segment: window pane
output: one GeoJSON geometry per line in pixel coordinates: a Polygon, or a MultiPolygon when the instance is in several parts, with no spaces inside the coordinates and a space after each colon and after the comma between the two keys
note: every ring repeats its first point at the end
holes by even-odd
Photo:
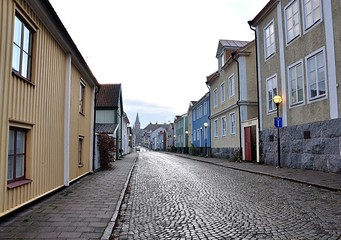
{"type": "Polygon", "coordinates": [[[13,180],[14,176],[13,177],[14,169],[14,156],[8,156],[8,169],[7,176],[7,180],[13,180]]]}
{"type": "Polygon", "coordinates": [[[13,155],[14,153],[14,138],[15,138],[14,136],[15,134],[13,130],[10,130],[9,133],[9,140],[8,153],[9,155],[13,155]]]}
{"type": "Polygon", "coordinates": [[[22,58],[23,56],[22,62],[21,75],[26,78],[28,78],[28,55],[24,52],[23,51],[23,55],[22,58]]]}
{"type": "Polygon", "coordinates": [[[24,175],[24,155],[17,155],[16,160],[16,178],[21,177],[25,176],[24,175]]]}
{"type": "Polygon", "coordinates": [[[14,70],[19,72],[20,60],[20,48],[15,44],[13,44],[13,54],[12,67],[14,70]]]}
{"type": "Polygon", "coordinates": [[[13,40],[16,45],[20,46],[21,44],[21,36],[22,24],[20,20],[16,17],[15,16],[14,31],[14,40],[13,40]]]}
{"type": "Polygon", "coordinates": [[[24,34],[23,38],[24,42],[23,43],[23,50],[28,53],[29,53],[30,39],[30,33],[29,28],[28,30],[25,26],[24,29],[24,34]]]}
{"type": "Polygon", "coordinates": [[[21,131],[17,131],[17,137],[16,150],[16,154],[21,154],[25,153],[25,132],[21,131]]]}
{"type": "Polygon", "coordinates": [[[303,89],[299,89],[301,90],[298,90],[298,102],[304,101],[303,100],[303,89]]]}
{"type": "Polygon", "coordinates": [[[310,88],[311,90],[310,89],[311,97],[312,98],[317,96],[316,85],[317,84],[312,84],[310,88]]]}

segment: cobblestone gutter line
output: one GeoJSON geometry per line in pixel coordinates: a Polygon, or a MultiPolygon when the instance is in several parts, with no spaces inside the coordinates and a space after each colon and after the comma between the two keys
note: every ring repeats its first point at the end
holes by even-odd
{"type": "Polygon", "coordinates": [[[134,161],[127,178],[123,188],[122,190],[113,214],[110,221],[107,226],[102,235],[101,240],[109,240],[110,238],[118,216],[120,208],[121,207],[124,196],[129,182],[137,160],[138,160],[138,156],[137,156],[134,161]]]}

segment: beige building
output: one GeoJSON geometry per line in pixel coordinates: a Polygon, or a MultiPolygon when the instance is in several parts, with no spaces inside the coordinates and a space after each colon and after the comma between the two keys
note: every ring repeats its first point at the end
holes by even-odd
{"type": "Polygon", "coordinates": [[[211,126],[211,154],[214,156],[247,160],[252,161],[258,161],[258,123],[257,118],[258,114],[257,101],[257,93],[255,45],[254,41],[250,42],[229,40],[220,40],[218,46],[216,56],[218,60],[218,71],[207,77],[207,83],[210,89],[210,106],[211,112],[210,116],[211,126]]]}
{"type": "Polygon", "coordinates": [[[256,32],[258,55],[258,64],[260,125],[262,145],[262,159],[269,164],[279,164],[290,167],[336,172],[341,172],[340,140],[341,134],[341,122],[339,113],[341,109],[340,96],[341,71],[340,67],[340,44],[341,38],[339,24],[341,20],[340,14],[341,10],[341,2],[332,0],[315,1],[301,0],[270,0],[262,10],[250,23],[255,28],[256,32]],[[278,158],[277,145],[278,141],[277,131],[274,125],[274,119],[277,115],[277,108],[273,101],[275,95],[282,96],[282,102],[279,106],[279,114],[282,118],[283,128],[280,129],[280,158],[278,158]]]}
{"type": "Polygon", "coordinates": [[[2,0],[0,6],[0,43],[0,133],[1,137],[0,150],[0,217],[14,210],[70,183],[80,177],[92,171],[93,121],[94,95],[97,82],[65,28],[48,1],[12,0],[2,0]]]}

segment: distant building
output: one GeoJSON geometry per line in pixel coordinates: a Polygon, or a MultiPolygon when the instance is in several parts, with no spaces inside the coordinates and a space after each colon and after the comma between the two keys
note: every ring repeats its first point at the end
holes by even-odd
{"type": "Polygon", "coordinates": [[[141,130],[141,126],[139,118],[139,114],[137,113],[134,125],[133,126],[134,141],[135,145],[141,145],[143,142],[143,138],[144,132],[142,128],[141,130]]]}

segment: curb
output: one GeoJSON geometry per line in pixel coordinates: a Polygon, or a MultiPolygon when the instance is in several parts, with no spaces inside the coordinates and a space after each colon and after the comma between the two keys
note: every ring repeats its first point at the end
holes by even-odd
{"type": "Polygon", "coordinates": [[[130,170],[127,178],[123,188],[121,192],[113,214],[111,218],[111,219],[107,225],[107,226],[102,235],[101,240],[109,240],[111,237],[112,232],[115,225],[118,217],[119,211],[121,207],[126,190],[128,185],[131,178],[132,173],[135,167],[136,163],[138,159],[138,155],[135,159],[133,164],[130,170]]]}

